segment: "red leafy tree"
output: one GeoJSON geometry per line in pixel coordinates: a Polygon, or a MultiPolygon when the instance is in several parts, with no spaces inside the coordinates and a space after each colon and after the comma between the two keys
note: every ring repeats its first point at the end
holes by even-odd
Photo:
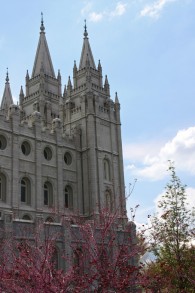
{"type": "Polygon", "coordinates": [[[72,254],[68,256],[65,250],[61,256],[64,262],[68,263],[68,269],[64,270],[57,268],[55,257],[56,242],[59,237],[59,233],[54,233],[52,229],[53,223],[47,224],[47,230],[43,224],[36,227],[32,226],[30,231],[21,226],[21,233],[20,237],[8,234],[2,236],[0,250],[0,292],[68,292],[137,292],[139,285],[138,278],[139,270],[138,261],[141,250],[136,241],[135,226],[134,222],[123,223],[124,219],[118,217],[117,213],[112,214],[102,210],[101,214],[94,216],[94,221],[83,221],[81,217],[66,220],[66,227],[71,236],[71,245],[72,254]]]}
{"type": "Polygon", "coordinates": [[[77,229],[72,231],[75,244],[73,244],[73,248],[75,256],[74,274],[75,284],[75,292],[79,292],[81,287],[86,289],[86,292],[135,292],[139,286],[138,281],[138,276],[139,270],[138,263],[139,255],[141,252],[141,247],[138,247],[135,230],[135,224],[132,222],[127,223],[123,229],[119,219],[117,218],[116,214],[111,214],[106,211],[102,211],[95,220],[89,222],[84,224],[77,223],[75,228],[79,227],[79,234],[77,229]]]}

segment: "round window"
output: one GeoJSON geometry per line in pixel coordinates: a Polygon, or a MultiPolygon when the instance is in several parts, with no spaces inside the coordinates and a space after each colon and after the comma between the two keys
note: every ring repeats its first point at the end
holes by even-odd
{"type": "Polygon", "coordinates": [[[51,160],[52,156],[52,152],[50,148],[48,147],[47,146],[44,150],[44,156],[46,160],[51,160]]]}
{"type": "Polygon", "coordinates": [[[26,141],[24,141],[21,146],[22,153],[27,156],[28,155],[30,154],[30,149],[31,151],[30,144],[26,141]]]}
{"type": "Polygon", "coordinates": [[[2,135],[0,135],[0,150],[4,150],[5,149],[7,145],[7,141],[5,137],[2,135]]]}
{"type": "Polygon", "coordinates": [[[64,160],[67,165],[70,165],[72,162],[72,157],[70,153],[68,152],[66,152],[64,156],[64,160]]]}

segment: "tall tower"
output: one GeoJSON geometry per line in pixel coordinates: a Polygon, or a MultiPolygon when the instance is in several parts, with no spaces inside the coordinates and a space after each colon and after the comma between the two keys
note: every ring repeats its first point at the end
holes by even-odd
{"type": "Polygon", "coordinates": [[[67,133],[73,129],[77,129],[77,135],[80,135],[77,147],[78,154],[77,159],[81,169],[80,178],[81,184],[79,192],[81,196],[83,213],[85,215],[91,215],[93,212],[98,213],[99,209],[106,207],[112,211],[119,210],[121,215],[126,215],[125,199],[124,180],[122,152],[121,132],[120,111],[120,103],[116,92],[115,103],[110,96],[110,88],[107,76],[105,76],[105,80],[103,85],[102,68],[100,61],[96,67],[89,41],[86,24],[85,22],[83,45],[80,60],[79,67],[76,66],[76,62],[74,62],[73,73],[73,86],[70,78],[64,96],[64,109],[65,113],[64,128],[67,133]]]}

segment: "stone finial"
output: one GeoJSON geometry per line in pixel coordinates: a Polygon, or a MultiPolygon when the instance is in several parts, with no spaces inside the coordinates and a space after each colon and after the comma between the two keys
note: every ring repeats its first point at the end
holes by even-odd
{"type": "Polygon", "coordinates": [[[86,19],[83,21],[85,22],[84,29],[84,37],[87,38],[88,34],[87,30],[86,19]]]}
{"type": "Polygon", "coordinates": [[[110,95],[110,88],[107,76],[106,74],[105,78],[104,89],[107,94],[110,95]]]}
{"type": "Polygon", "coordinates": [[[102,71],[102,68],[100,60],[98,62],[98,71],[102,71]]]}
{"type": "Polygon", "coordinates": [[[21,85],[20,94],[22,96],[24,96],[23,87],[21,85]]]}
{"type": "Polygon", "coordinates": [[[45,30],[43,18],[43,13],[41,11],[41,24],[40,28],[41,32],[44,32],[45,30]]]}
{"type": "Polygon", "coordinates": [[[118,104],[119,104],[119,101],[117,91],[115,94],[115,103],[118,104]]]}
{"type": "Polygon", "coordinates": [[[29,80],[29,74],[28,69],[26,75],[26,80],[29,80]]]}
{"type": "Polygon", "coordinates": [[[74,72],[77,72],[77,67],[75,59],[74,62],[74,67],[73,68],[74,72]]]}
{"type": "Polygon", "coordinates": [[[57,79],[60,80],[61,80],[61,74],[59,69],[58,68],[58,72],[57,79]]]}
{"type": "Polygon", "coordinates": [[[7,67],[6,77],[7,78],[5,79],[7,84],[9,81],[9,76],[8,69],[7,67]]]}

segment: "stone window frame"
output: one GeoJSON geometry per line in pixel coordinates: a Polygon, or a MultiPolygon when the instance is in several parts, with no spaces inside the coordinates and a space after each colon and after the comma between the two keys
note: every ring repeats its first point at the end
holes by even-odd
{"type": "Polygon", "coordinates": [[[32,146],[31,148],[31,143],[27,140],[23,140],[21,144],[21,150],[23,155],[25,156],[29,156],[31,152],[32,146]]]}
{"type": "Polygon", "coordinates": [[[73,161],[73,157],[71,152],[69,151],[65,151],[64,156],[64,161],[67,166],[71,166],[71,165],[73,161]]]}
{"type": "Polygon", "coordinates": [[[46,207],[52,207],[53,205],[53,186],[51,182],[47,180],[46,180],[43,185],[43,205],[46,207]]]}
{"type": "Polygon", "coordinates": [[[51,160],[53,156],[53,151],[51,147],[47,145],[46,145],[43,150],[43,155],[45,160],[47,161],[51,161],[51,160]]]}
{"type": "Polygon", "coordinates": [[[6,198],[7,186],[7,179],[5,174],[1,172],[0,173],[0,201],[6,202],[6,198]]]}
{"type": "Polygon", "coordinates": [[[28,221],[32,221],[32,217],[28,214],[25,214],[22,216],[22,220],[28,221]]]}
{"type": "Polygon", "coordinates": [[[111,181],[111,177],[110,162],[109,160],[106,156],[103,160],[103,172],[104,180],[109,181],[111,181]]]}
{"type": "Polygon", "coordinates": [[[64,206],[67,210],[68,209],[72,210],[73,208],[73,189],[71,185],[70,184],[66,184],[66,185],[64,189],[64,206]]]}
{"type": "Polygon", "coordinates": [[[20,201],[22,204],[31,205],[31,181],[27,176],[23,176],[20,181],[20,201]]]}
{"type": "Polygon", "coordinates": [[[5,150],[7,146],[7,138],[4,134],[0,133],[0,150],[5,150]]]}

